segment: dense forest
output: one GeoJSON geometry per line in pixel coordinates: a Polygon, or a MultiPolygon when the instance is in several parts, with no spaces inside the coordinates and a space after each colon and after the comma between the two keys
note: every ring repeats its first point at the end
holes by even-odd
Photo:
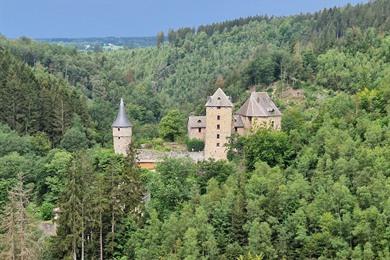
{"type": "Polygon", "coordinates": [[[390,0],[376,0],[365,4],[327,9],[315,13],[284,17],[250,17],[192,28],[183,28],[158,34],[155,47],[109,51],[80,51],[75,48],[37,42],[25,37],[13,40],[0,37],[0,248],[0,259],[324,259],[390,259],[390,0]],[[146,145],[158,150],[171,149],[165,144],[173,140],[180,144],[186,143],[186,117],[193,113],[203,113],[206,98],[219,87],[231,96],[237,109],[253,90],[267,91],[283,112],[281,132],[263,129],[242,137],[235,136],[229,140],[229,160],[194,162],[188,159],[168,159],[158,164],[156,171],[142,170],[136,166],[137,148],[146,145]],[[111,126],[121,96],[125,100],[129,117],[134,125],[134,139],[129,156],[125,157],[112,153],[111,126]],[[54,221],[57,225],[56,234],[51,236],[44,227],[54,221]]]}

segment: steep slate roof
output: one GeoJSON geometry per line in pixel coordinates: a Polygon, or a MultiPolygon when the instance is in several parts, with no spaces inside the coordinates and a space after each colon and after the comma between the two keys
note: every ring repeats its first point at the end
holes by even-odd
{"type": "Polygon", "coordinates": [[[233,107],[233,105],[229,97],[225,94],[221,88],[218,88],[215,93],[211,96],[209,96],[207,102],[205,106],[208,107],[233,107]]]}
{"type": "Polygon", "coordinates": [[[206,126],[206,116],[189,116],[188,125],[189,128],[205,128],[206,126]]]}
{"type": "Polygon", "coordinates": [[[241,128],[245,127],[244,126],[244,124],[240,115],[236,115],[232,116],[234,117],[234,127],[241,128]]]}
{"type": "Polygon", "coordinates": [[[125,109],[124,103],[122,98],[121,97],[120,103],[119,110],[116,118],[112,125],[112,127],[125,128],[133,127],[127,116],[125,109]]]}
{"type": "Polygon", "coordinates": [[[281,116],[281,113],[269,96],[266,92],[252,92],[251,95],[238,111],[237,114],[244,115],[242,116],[262,117],[277,116],[281,116]]]}

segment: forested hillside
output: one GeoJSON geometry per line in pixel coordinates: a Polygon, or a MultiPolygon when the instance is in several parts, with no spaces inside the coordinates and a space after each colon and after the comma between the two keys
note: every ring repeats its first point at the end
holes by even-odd
{"type": "Polygon", "coordinates": [[[390,259],[390,247],[390,0],[376,0],[366,4],[324,10],[317,13],[284,17],[253,17],[193,28],[184,28],[169,32],[166,39],[160,32],[156,47],[106,52],[80,52],[73,48],[35,42],[27,38],[12,40],[0,38],[0,208],[2,214],[0,259],[23,255],[30,259],[208,259],[390,259]],[[282,131],[261,130],[244,137],[232,137],[229,146],[229,161],[206,161],[198,163],[183,159],[168,159],[158,165],[156,173],[137,168],[135,163],[136,149],[142,144],[165,150],[160,119],[174,116],[178,126],[173,139],[185,143],[185,118],[191,113],[202,113],[206,99],[219,86],[234,99],[236,109],[246,99],[252,89],[268,91],[283,112],[282,131]],[[135,138],[130,156],[125,158],[112,153],[111,125],[121,96],[125,100],[129,117],[134,124],[135,138]],[[53,208],[59,208],[57,236],[47,237],[36,227],[53,219],[53,208]]]}

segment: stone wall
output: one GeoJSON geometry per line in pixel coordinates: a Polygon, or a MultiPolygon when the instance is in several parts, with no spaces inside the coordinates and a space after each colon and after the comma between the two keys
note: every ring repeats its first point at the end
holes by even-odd
{"type": "Polygon", "coordinates": [[[277,130],[280,130],[281,128],[281,117],[255,117],[257,118],[252,118],[252,127],[253,129],[264,128],[269,128],[277,130]]]}
{"type": "Polygon", "coordinates": [[[132,128],[130,127],[128,128],[113,128],[113,141],[114,149],[115,153],[120,154],[127,155],[128,151],[128,147],[131,143],[132,132],[132,128]]]}
{"type": "Polygon", "coordinates": [[[245,128],[240,127],[238,128],[233,128],[232,134],[233,133],[240,135],[240,136],[245,134],[245,128]]]}
{"type": "Polygon", "coordinates": [[[227,150],[226,146],[228,139],[232,133],[232,122],[233,124],[232,115],[232,107],[206,107],[206,124],[205,147],[205,159],[212,158],[216,160],[222,160],[227,159],[227,150]]]}
{"type": "Polygon", "coordinates": [[[204,141],[205,139],[206,128],[200,128],[201,133],[200,131],[199,133],[199,128],[189,128],[188,131],[188,137],[191,139],[198,139],[204,141]]]}
{"type": "Polygon", "coordinates": [[[261,128],[272,128],[276,130],[280,130],[281,128],[281,118],[280,116],[276,117],[252,117],[251,121],[250,119],[251,118],[243,116],[242,118],[245,128],[245,133],[247,133],[252,130],[255,130],[261,128]]]}

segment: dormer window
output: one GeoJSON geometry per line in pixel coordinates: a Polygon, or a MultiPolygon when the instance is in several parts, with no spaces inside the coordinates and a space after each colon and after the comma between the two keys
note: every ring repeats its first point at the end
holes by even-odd
{"type": "Polygon", "coordinates": [[[221,97],[218,97],[217,100],[221,100],[221,97]]]}
{"type": "Polygon", "coordinates": [[[199,120],[196,122],[200,123],[203,121],[199,120]]]}
{"type": "Polygon", "coordinates": [[[270,112],[274,112],[274,108],[268,108],[267,111],[270,112]]]}

